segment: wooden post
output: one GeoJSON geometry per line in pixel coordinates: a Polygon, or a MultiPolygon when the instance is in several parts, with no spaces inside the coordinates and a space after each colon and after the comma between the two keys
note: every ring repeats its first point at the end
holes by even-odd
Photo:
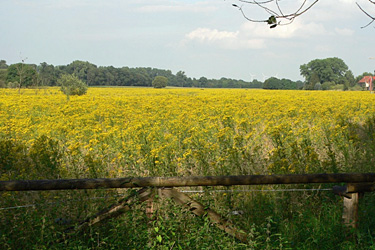
{"type": "Polygon", "coordinates": [[[147,219],[152,219],[154,211],[154,206],[153,197],[149,197],[151,198],[147,199],[146,204],[146,216],[149,218],[147,219]]]}
{"type": "MultiPolygon", "coordinates": [[[[343,214],[342,219],[343,217],[343,223],[349,227],[356,228],[357,228],[358,224],[358,211],[359,193],[348,193],[347,196],[343,196],[343,214]]],[[[347,189],[349,190],[354,189],[353,185],[349,183],[347,189]]]]}

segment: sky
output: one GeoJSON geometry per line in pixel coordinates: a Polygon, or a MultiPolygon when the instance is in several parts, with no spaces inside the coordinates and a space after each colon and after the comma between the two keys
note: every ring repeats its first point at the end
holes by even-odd
{"type": "MultiPolygon", "coordinates": [[[[240,3],[236,0],[81,0],[1,0],[0,17],[0,59],[6,60],[8,65],[20,62],[39,64],[43,62],[55,65],[66,65],[75,60],[88,61],[98,66],[131,67],[148,67],[172,70],[173,74],[181,70],[188,76],[194,78],[204,77],[218,79],[224,77],[249,81],[256,79],[262,81],[271,76],[296,80],[304,80],[299,71],[300,65],[306,64],[312,60],[336,57],[343,59],[355,76],[375,70],[375,51],[375,24],[362,29],[370,20],[356,5],[355,0],[320,0],[313,7],[290,24],[270,29],[266,23],[257,23],[246,20],[238,9],[231,4],[242,6],[247,18],[267,19],[270,15],[258,6],[240,3]]],[[[280,6],[284,14],[291,13],[299,7],[302,0],[280,0],[280,6]]],[[[362,7],[375,16],[375,5],[371,5],[367,0],[356,0],[362,7]]],[[[270,8],[277,10],[277,6],[273,4],[270,8]]]]}

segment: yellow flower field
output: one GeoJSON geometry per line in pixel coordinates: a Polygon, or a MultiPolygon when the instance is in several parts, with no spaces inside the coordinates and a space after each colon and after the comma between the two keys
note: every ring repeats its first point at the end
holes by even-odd
{"type": "Polygon", "coordinates": [[[19,95],[17,90],[0,89],[0,164],[4,166],[0,173],[2,180],[28,178],[53,178],[149,176],[224,175],[276,173],[340,172],[365,171],[368,163],[359,164],[358,159],[364,160],[370,156],[364,147],[373,134],[370,127],[375,109],[375,96],[367,92],[305,91],[273,91],[237,89],[161,89],[139,88],[90,88],[85,96],[71,96],[69,101],[57,88],[37,89],[24,89],[19,95]],[[20,165],[18,160],[9,157],[27,157],[20,165]]]}

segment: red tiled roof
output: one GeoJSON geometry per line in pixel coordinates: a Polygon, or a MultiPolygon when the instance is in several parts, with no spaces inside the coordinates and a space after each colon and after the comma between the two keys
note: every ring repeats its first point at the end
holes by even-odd
{"type": "Polygon", "coordinates": [[[374,82],[375,80],[375,76],[365,76],[358,82],[361,83],[368,83],[371,81],[371,77],[374,82]]]}

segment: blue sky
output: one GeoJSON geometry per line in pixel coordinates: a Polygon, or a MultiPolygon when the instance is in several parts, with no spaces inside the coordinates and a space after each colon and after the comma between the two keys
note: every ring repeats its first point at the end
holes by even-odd
{"type": "MultiPolygon", "coordinates": [[[[247,80],[256,79],[262,80],[266,77],[274,76],[296,80],[304,79],[299,75],[299,66],[317,58],[339,57],[344,60],[355,75],[375,70],[375,60],[368,59],[375,56],[375,25],[361,29],[369,20],[351,0],[321,0],[309,11],[296,19],[292,24],[271,29],[264,23],[253,23],[244,19],[238,9],[231,7],[233,3],[242,5],[235,0],[183,0],[179,1],[167,0],[18,0],[2,0],[0,11],[0,59],[6,60],[8,64],[16,63],[25,58],[27,63],[38,63],[45,62],[55,65],[65,65],[75,60],[89,61],[99,66],[132,67],[151,67],[171,70],[175,73],[180,70],[185,71],[187,76],[198,78],[202,76],[217,79],[223,77],[247,80]]],[[[266,18],[270,16],[258,7],[245,5],[244,9],[249,17],[266,18]]],[[[295,9],[299,6],[300,0],[283,0],[279,2],[286,11],[295,9]]],[[[367,0],[357,0],[371,13],[375,14],[375,6],[369,4],[367,0]]]]}

